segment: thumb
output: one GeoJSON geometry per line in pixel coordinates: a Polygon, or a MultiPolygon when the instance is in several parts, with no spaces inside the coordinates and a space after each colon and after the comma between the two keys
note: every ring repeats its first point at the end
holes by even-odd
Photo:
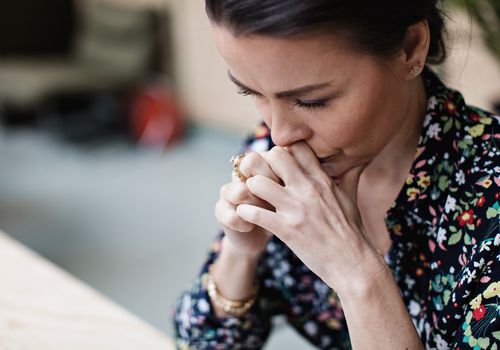
{"type": "Polygon", "coordinates": [[[358,186],[360,177],[363,171],[367,166],[364,164],[353,168],[345,172],[342,176],[337,179],[338,187],[341,191],[355,203],[357,203],[358,186]]]}

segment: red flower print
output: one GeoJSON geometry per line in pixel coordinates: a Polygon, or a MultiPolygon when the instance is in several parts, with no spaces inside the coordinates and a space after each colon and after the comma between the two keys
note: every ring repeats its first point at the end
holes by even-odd
{"type": "Polygon", "coordinates": [[[481,304],[477,309],[473,310],[473,318],[477,321],[481,320],[484,316],[486,312],[485,306],[481,304]]]}
{"type": "Polygon", "coordinates": [[[474,121],[478,121],[482,118],[476,113],[471,113],[469,116],[470,120],[474,121]]]}
{"type": "Polygon", "coordinates": [[[480,197],[477,201],[476,205],[479,207],[481,207],[485,204],[486,200],[485,201],[485,196],[481,196],[483,197],[480,197]]]}
{"type": "Polygon", "coordinates": [[[476,227],[481,225],[482,221],[481,218],[478,218],[476,221],[476,227]]]}
{"type": "Polygon", "coordinates": [[[463,227],[464,226],[467,224],[472,224],[474,220],[473,215],[473,210],[471,209],[467,211],[463,211],[459,217],[458,216],[459,225],[463,227]]]}

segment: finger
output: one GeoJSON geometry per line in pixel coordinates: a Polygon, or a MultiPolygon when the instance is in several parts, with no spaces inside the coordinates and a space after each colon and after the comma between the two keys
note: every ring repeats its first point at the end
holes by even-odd
{"type": "Polygon", "coordinates": [[[284,218],[280,214],[264,209],[254,206],[246,204],[243,204],[236,207],[236,211],[239,217],[248,222],[261,227],[270,232],[276,235],[280,238],[281,230],[284,226],[284,218]]]}
{"type": "Polygon", "coordinates": [[[250,192],[257,197],[268,203],[272,206],[277,210],[281,210],[286,207],[289,201],[289,196],[285,188],[272,180],[266,177],[259,175],[257,175],[250,178],[246,181],[246,185],[250,192]]]}
{"type": "Polygon", "coordinates": [[[221,187],[220,193],[220,197],[224,199],[230,203],[234,205],[245,204],[250,204],[258,206],[269,209],[272,209],[271,205],[263,200],[254,195],[249,189],[246,184],[240,181],[236,181],[225,185],[221,187]]]}
{"type": "Polygon", "coordinates": [[[239,168],[241,173],[247,178],[257,175],[261,175],[269,178],[278,183],[282,182],[281,181],[271,168],[262,155],[256,152],[249,153],[241,160],[239,168]]]}
{"type": "Polygon", "coordinates": [[[297,162],[291,154],[283,147],[275,146],[268,152],[264,154],[264,158],[271,168],[276,175],[287,185],[293,183],[299,182],[303,179],[304,175],[303,171],[297,162]]]}
{"type": "Polygon", "coordinates": [[[236,211],[236,206],[233,205],[223,200],[217,202],[215,209],[215,215],[220,224],[234,231],[243,232],[248,232],[252,231],[255,227],[255,225],[246,221],[239,216],[236,211]]]}
{"type": "Polygon", "coordinates": [[[358,188],[359,182],[360,177],[362,173],[366,166],[367,165],[360,165],[349,170],[345,172],[342,176],[337,179],[339,186],[336,188],[345,195],[349,197],[354,203],[357,203],[358,188]]]}
{"type": "Polygon", "coordinates": [[[303,169],[304,173],[313,177],[320,178],[323,180],[328,177],[323,168],[322,168],[317,156],[310,146],[304,141],[300,141],[291,145],[287,147],[288,152],[293,156],[301,168],[303,169]]]}

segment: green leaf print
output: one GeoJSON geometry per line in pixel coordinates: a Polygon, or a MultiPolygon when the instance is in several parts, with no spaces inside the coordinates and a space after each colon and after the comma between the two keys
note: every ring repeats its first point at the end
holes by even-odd
{"type": "Polygon", "coordinates": [[[448,185],[448,177],[446,176],[440,176],[439,179],[438,186],[440,190],[444,192],[446,189],[448,185]]]}
{"type": "Polygon", "coordinates": [[[490,207],[491,208],[488,208],[486,215],[487,218],[490,219],[496,217],[499,213],[499,211],[494,208],[490,207]]]}
{"type": "Polygon", "coordinates": [[[445,124],[444,126],[443,133],[446,133],[452,128],[453,124],[453,120],[451,117],[445,124]]]}
{"type": "Polygon", "coordinates": [[[449,300],[451,295],[451,291],[449,290],[445,290],[443,294],[443,300],[445,304],[447,304],[449,300]]]}
{"type": "Polygon", "coordinates": [[[493,337],[498,340],[500,340],[500,331],[496,331],[492,333],[493,337]]]}
{"type": "Polygon", "coordinates": [[[482,348],[480,349],[487,349],[490,343],[490,342],[489,338],[485,338],[487,337],[483,338],[478,338],[477,343],[478,341],[478,345],[482,348]]]}
{"type": "Polygon", "coordinates": [[[448,245],[453,245],[459,242],[462,236],[462,232],[460,231],[456,233],[452,235],[451,235],[448,241],[448,245]]]}
{"type": "Polygon", "coordinates": [[[472,244],[472,240],[469,234],[466,233],[464,237],[464,241],[466,245],[470,245],[472,244]]]}

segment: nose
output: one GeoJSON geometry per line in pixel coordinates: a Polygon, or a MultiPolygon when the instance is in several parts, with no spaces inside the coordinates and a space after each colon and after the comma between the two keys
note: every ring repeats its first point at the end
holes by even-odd
{"type": "Polygon", "coordinates": [[[274,112],[271,118],[272,122],[270,126],[271,130],[271,137],[274,144],[278,146],[285,147],[302,140],[307,140],[310,135],[309,129],[296,115],[284,113],[274,112]]]}
{"type": "Polygon", "coordinates": [[[290,145],[303,139],[299,132],[300,131],[292,122],[284,120],[277,121],[276,118],[273,121],[271,128],[271,137],[274,144],[278,146],[285,147],[290,145]]]}
{"type": "Polygon", "coordinates": [[[274,144],[278,146],[285,147],[302,140],[307,140],[311,135],[309,127],[302,121],[298,115],[282,104],[272,101],[265,105],[260,105],[259,108],[265,119],[266,123],[271,130],[271,137],[274,144]]]}

